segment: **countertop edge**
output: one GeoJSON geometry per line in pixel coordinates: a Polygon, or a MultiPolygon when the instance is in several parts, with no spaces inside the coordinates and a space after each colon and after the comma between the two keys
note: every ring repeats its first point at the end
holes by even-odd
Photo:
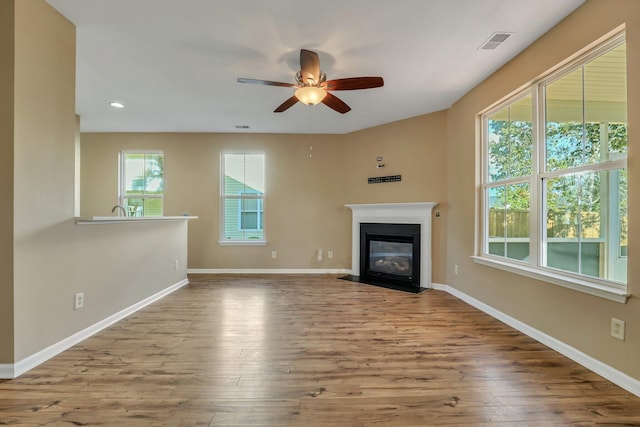
{"type": "Polygon", "coordinates": [[[76,217],[75,220],[76,224],[80,225],[101,224],[120,224],[125,223],[148,222],[177,221],[182,221],[194,219],[198,219],[198,216],[174,216],[152,217],[129,217],[107,216],[94,216],[90,217],[76,217]]]}

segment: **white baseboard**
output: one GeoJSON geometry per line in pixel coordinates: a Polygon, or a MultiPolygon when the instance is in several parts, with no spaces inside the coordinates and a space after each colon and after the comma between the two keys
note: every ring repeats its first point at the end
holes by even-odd
{"type": "Polygon", "coordinates": [[[188,274],[350,274],[352,270],[346,269],[188,269],[188,274]]]}
{"type": "Polygon", "coordinates": [[[603,377],[624,389],[640,397],[640,380],[634,378],[588,355],[573,347],[546,334],[478,300],[450,286],[446,285],[433,283],[432,285],[433,289],[441,290],[451,294],[478,309],[508,325],[558,352],[603,377]]]}
{"type": "Polygon", "coordinates": [[[40,351],[21,360],[15,364],[6,364],[0,365],[0,379],[10,379],[15,378],[77,344],[84,340],[135,312],[188,284],[188,279],[184,279],[179,282],[166,288],[161,291],[142,300],[88,327],[40,351]]]}

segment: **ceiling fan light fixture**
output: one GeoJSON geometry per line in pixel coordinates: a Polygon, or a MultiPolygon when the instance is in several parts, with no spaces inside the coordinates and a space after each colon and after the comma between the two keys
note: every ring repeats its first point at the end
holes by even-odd
{"type": "Polygon", "coordinates": [[[319,103],[324,99],[327,94],[326,90],[322,88],[315,86],[304,86],[296,90],[294,94],[297,99],[301,102],[308,105],[315,105],[319,103]]]}
{"type": "Polygon", "coordinates": [[[329,92],[341,90],[355,90],[376,88],[384,86],[383,77],[353,77],[326,81],[326,74],[320,71],[318,53],[301,48],[300,53],[300,70],[295,74],[296,84],[265,80],[238,78],[238,83],[249,83],[283,87],[296,88],[294,94],[287,99],[275,109],[273,113],[281,113],[287,110],[299,102],[308,105],[315,105],[321,102],[338,113],[344,114],[352,110],[344,101],[329,92]]]}

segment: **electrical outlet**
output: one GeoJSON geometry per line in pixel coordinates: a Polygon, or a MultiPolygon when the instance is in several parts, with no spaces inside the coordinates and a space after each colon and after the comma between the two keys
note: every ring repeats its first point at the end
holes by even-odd
{"type": "Polygon", "coordinates": [[[174,265],[175,270],[178,270],[179,268],[179,260],[175,260],[175,267],[174,265]]]}
{"type": "Polygon", "coordinates": [[[617,319],[612,317],[611,322],[611,335],[615,338],[622,340],[624,340],[625,336],[625,322],[622,320],[617,319]]]}
{"type": "Polygon", "coordinates": [[[74,297],[74,309],[77,310],[82,308],[84,304],[84,295],[81,291],[80,293],[76,293],[74,297]]]}
{"type": "Polygon", "coordinates": [[[327,253],[327,257],[331,259],[332,257],[333,259],[333,252],[332,250],[328,250],[327,253]]]}
{"type": "Polygon", "coordinates": [[[456,263],[456,265],[454,265],[454,274],[457,275],[459,274],[459,267],[456,263]]]}
{"type": "Polygon", "coordinates": [[[277,251],[271,251],[271,257],[272,259],[276,259],[277,257],[277,251]]]}
{"type": "Polygon", "coordinates": [[[322,261],[323,257],[323,251],[322,249],[318,249],[317,252],[317,259],[318,261],[322,261]]]}

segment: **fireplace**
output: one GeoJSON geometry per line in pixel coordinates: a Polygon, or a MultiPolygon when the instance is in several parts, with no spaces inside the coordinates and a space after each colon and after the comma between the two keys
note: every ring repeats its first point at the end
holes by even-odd
{"type": "Polygon", "coordinates": [[[344,279],[413,292],[419,292],[431,287],[431,213],[437,202],[413,202],[409,203],[351,204],[345,206],[352,210],[352,265],[351,274],[344,279]]]}
{"type": "Polygon", "coordinates": [[[379,282],[383,284],[409,286],[420,289],[420,236],[421,232],[419,224],[360,223],[360,280],[365,281],[379,282]]]}

